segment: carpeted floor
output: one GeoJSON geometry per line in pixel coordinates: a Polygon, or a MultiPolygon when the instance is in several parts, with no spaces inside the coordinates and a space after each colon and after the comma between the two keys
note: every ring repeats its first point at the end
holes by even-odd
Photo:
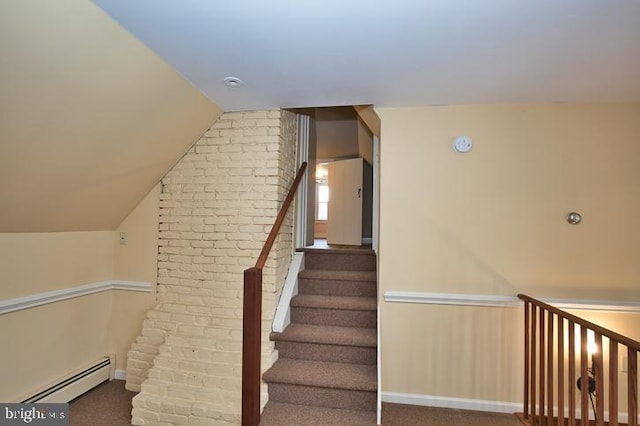
{"type": "Polygon", "coordinates": [[[437,408],[395,404],[383,403],[382,418],[382,425],[388,426],[426,425],[435,426],[522,426],[522,423],[512,414],[491,413],[474,411],[437,408]]]}
{"type": "MultiPolygon", "coordinates": [[[[102,384],[74,400],[70,404],[70,426],[117,426],[130,424],[131,400],[135,393],[124,389],[124,381],[114,380],[102,384]]],[[[382,422],[383,426],[414,426],[418,425],[441,426],[523,426],[514,415],[424,407],[383,403],[382,422]]]]}
{"type": "Polygon", "coordinates": [[[131,424],[131,400],[137,393],[125,390],[125,381],[119,380],[113,380],[102,383],[90,391],[82,395],[70,402],[69,409],[69,426],[118,426],[131,424]]]}

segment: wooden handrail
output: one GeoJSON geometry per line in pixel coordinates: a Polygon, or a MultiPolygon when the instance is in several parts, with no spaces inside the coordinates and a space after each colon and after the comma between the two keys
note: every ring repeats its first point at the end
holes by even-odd
{"type": "Polygon", "coordinates": [[[590,424],[589,419],[590,402],[593,411],[596,425],[618,425],[618,346],[623,345],[627,347],[628,360],[627,364],[628,426],[638,426],[637,363],[637,356],[640,351],[640,343],[628,337],[612,331],[526,295],[518,294],[519,298],[524,301],[524,362],[524,397],[523,416],[526,424],[539,425],[564,424],[566,418],[571,426],[576,424],[575,408],[579,408],[581,425],[590,424]],[[600,350],[588,357],[587,338],[589,331],[593,332],[595,344],[600,350]],[[609,358],[606,364],[604,359],[603,338],[609,339],[609,358]],[[565,354],[565,344],[568,348],[568,377],[566,381],[564,372],[565,354]],[[579,407],[575,407],[576,389],[577,383],[580,387],[579,407]],[[557,392],[557,418],[554,419],[554,392],[557,392]],[[565,417],[565,406],[564,401],[565,389],[568,395],[568,411],[565,417]],[[609,421],[605,424],[605,402],[608,403],[609,421]],[[577,336],[579,336],[580,350],[575,350],[577,336]],[[609,383],[608,398],[605,394],[605,383],[609,383]],[[565,323],[569,340],[565,341],[565,323]],[[576,362],[580,368],[576,375],[576,362]],[[555,329],[556,339],[553,339],[555,322],[555,329]],[[577,325],[579,333],[574,332],[577,325]]]}
{"type": "Polygon", "coordinates": [[[254,267],[244,270],[243,297],[243,337],[242,360],[242,397],[241,422],[243,426],[258,426],[260,421],[261,344],[262,300],[262,271],[275,240],[307,167],[307,163],[303,162],[282,205],[270,232],[254,267]]]}
{"type": "Polygon", "coordinates": [[[610,339],[615,340],[624,345],[637,351],[640,351],[640,342],[639,342],[628,337],[617,333],[574,315],[526,295],[522,294],[518,294],[518,296],[521,300],[530,302],[545,309],[546,310],[575,323],[590,329],[610,339]]]}
{"type": "Polygon", "coordinates": [[[300,182],[303,176],[307,166],[307,162],[303,162],[285,199],[277,216],[273,226],[269,234],[255,265],[255,268],[262,269],[266,262],[270,251],[274,243],[281,226],[286,216],[286,214],[292,202],[300,182]]]}

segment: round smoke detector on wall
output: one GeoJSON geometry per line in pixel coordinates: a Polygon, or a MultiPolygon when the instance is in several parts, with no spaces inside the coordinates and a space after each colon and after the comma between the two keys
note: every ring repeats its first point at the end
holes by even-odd
{"type": "Polygon", "coordinates": [[[466,136],[459,136],[454,139],[453,146],[455,150],[456,151],[460,153],[466,153],[470,151],[472,149],[473,143],[470,137],[466,136]]]}

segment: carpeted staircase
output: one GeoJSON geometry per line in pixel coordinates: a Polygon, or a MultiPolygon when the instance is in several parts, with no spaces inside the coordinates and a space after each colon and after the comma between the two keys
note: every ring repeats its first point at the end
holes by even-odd
{"type": "Polygon", "coordinates": [[[262,377],[268,383],[269,401],[262,414],[261,425],[376,425],[377,369],[376,259],[373,251],[364,249],[305,249],[305,270],[299,274],[299,294],[291,300],[291,324],[281,333],[271,333],[279,353],[279,359],[262,377]]]}

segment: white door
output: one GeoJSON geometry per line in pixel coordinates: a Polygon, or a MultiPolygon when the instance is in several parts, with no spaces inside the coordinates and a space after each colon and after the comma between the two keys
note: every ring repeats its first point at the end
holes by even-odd
{"type": "Polygon", "coordinates": [[[329,195],[327,229],[327,244],[354,245],[362,245],[362,218],[363,162],[361,158],[337,161],[328,163],[328,177],[329,195]]]}

